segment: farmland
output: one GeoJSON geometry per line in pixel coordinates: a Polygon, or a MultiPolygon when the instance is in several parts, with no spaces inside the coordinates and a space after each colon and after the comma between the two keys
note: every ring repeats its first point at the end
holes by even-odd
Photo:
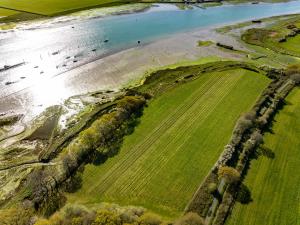
{"type": "Polygon", "coordinates": [[[9,16],[16,14],[16,11],[4,9],[0,8],[0,17],[9,16]]]}
{"type": "Polygon", "coordinates": [[[280,46],[281,47],[289,51],[289,52],[293,52],[295,54],[300,54],[300,47],[299,45],[300,41],[300,37],[298,34],[298,36],[291,38],[286,42],[285,43],[281,43],[280,46]]]}
{"type": "Polygon", "coordinates": [[[236,120],[241,114],[249,109],[269,81],[265,76],[243,69],[235,69],[221,72],[204,73],[194,80],[165,92],[151,100],[133,134],[125,138],[123,145],[118,154],[101,165],[87,165],[83,173],[82,187],[76,193],[67,195],[70,203],[90,204],[104,202],[112,202],[124,205],[138,205],[143,206],[166,217],[175,217],[182,213],[186,205],[222,151],[223,147],[229,139],[236,120]]]}
{"type": "Polygon", "coordinates": [[[47,0],[27,1],[29,0],[23,1],[1,0],[0,7],[6,7],[12,9],[18,10],[25,11],[29,13],[35,13],[45,15],[50,15],[64,13],[65,11],[69,12],[87,8],[118,5],[128,3],[128,1],[116,0],[87,0],[83,1],[71,0],[66,1],[56,0],[47,0]]]}
{"type": "Polygon", "coordinates": [[[296,88],[287,98],[287,104],[279,114],[275,118],[274,124],[272,128],[272,133],[265,134],[263,148],[272,153],[273,157],[267,157],[263,155],[259,156],[257,160],[253,160],[245,180],[245,184],[250,190],[253,201],[246,205],[236,203],[231,216],[228,221],[227,225],[235,225],[239,224],[248,225],[296,224],[300,224],[300,220],[299,207],[300,209],[299,196],[300,176],[297,172],[299,169],[300,161],[299,157],[300,141],[299,137],[300,133],[300,121],[298,116],[300,112],[300,89],[296,88]]]}

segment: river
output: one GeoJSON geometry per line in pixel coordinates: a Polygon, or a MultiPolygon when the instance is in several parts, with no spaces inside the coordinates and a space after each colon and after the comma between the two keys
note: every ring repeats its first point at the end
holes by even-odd
{"type": "MultiPolygon", "coordinates": [[[[17,67],[6,70],[0,72],[0,112],[22,108],[27,108],[43,104],[47,106],[61,102],[72,94],[82,94],[90,90],[84,88],[74,92],[68,92],[64,81],[69,79],[67,74],[72,74],[72,70],[77,69],[90,62],[95,61],[109,54],[133,47],[137,47],[178,33],[235,23],[237,22],[279,15],[296,13],[300,13],[300,0],[282,3],[271,3],[226,5],[204,9],[198,7],[188,10],[180,10],[172,5],[158,5],[144,12],[123,15],[109,16],[102,18],[86,19],[57,23],[32,29],[17,29],[12,32],[0,32],[0,69],[8,65],[23,64],[17,67]],[[67,76],[63,81],[53,81],[56,76],[67,76]],[[13,96],[14,102],[8,106],[13,96]],[[39,100],[27,100],[31,98],[39,100]]],[[[101,79],[101,66],[98,75],[99,81],[94,75],[92,80],[87,77],[85,83],[106,82],[101,79]]]]}

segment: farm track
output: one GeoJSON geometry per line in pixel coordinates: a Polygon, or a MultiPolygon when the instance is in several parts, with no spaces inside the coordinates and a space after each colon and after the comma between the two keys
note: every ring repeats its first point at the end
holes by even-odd
{"type": "MultiPolygon", "coordinates": [[[[191,120],[188,124],[187,122],[185,129],[178,129],[177,139],[180,139],[193,124],[196,119],[200,117],[207,117],[214,108],[213,104],[215,107],[221,102],[223,98],[218,98],[216,103],[209,104],[203,105],[203,101],[211,95],[220,95],[229,91],[240,77],[229,74],[220,76],[215,76],[204,83],[201,88],[198,89],[187,99],[167,118],[152,132],[144,139],[144,141],[134,147],[129,154],[115,165],[106,173],[102,179],[97,182],[98,185],[92,188],[89,193],[100,195],[102,195],[108,190],[113,190],[113,186],[121,186],[117,183],[122,183],[122,179],[119,179],[125,171],[128,171],[130,167],[137,163],[141,157],[145,157],[145,154],[151,154],[151,146],[158,141],[162,134],[164,134],[177,124],[191,120]],[[195,110],[202,106],[204,107],[195,116],[195,110]],[[235,80],[235,82],[231,81],[235,80]]],[[[141,170],[149,175],[148,171],[141,167],[138,170],[133,172],[138,175],[132,179],[126,179],[132,181],[128,186],[120,185],[124,187],[116,193],[120,193],[118,194],[125,193],[130,187],[132,191],[141,187],[139,186],[134,189],[131,187],[138,178],[140,171],[141,170]]],[[[156,158],[159,160],[163,160],[163,155],[167,151],[161,151],[156,158]]],[[[166,150],[171,141],[165,146],[164,150],[166,150]]],[[[214,99],[214,96],[210,98],[214,99]]],[[[173,153],[175,156],[176,152],[173,153]]]]}

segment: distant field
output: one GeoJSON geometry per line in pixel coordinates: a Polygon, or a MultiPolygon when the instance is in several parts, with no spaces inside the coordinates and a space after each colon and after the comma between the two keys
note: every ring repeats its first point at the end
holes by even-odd
{"type": "Polygon", "coordinates": [[[27,11],[27,12],[43,14],[44,15],[49,15],[59,13],[66,11],[74,10],[82,8],[86,8],[95,6],[99,6],[109,4],[119,4],[131,2],[135,2],[134,0],[130,1],[120,0],[81,0],[83,1],[77,0],[0,0],[0,6],[18,10],[27,11]]]}
{"type": "Polygon", "coordinates": [[[272,150],[275,154],[275,158],[271,159],[261,156],[257,160],[252,161],[249,173],[246,178],[245,183],[250,189],[252,194],[253,202],[247,205],[236,204],[231,217],[229,218],[228,225],[299,225],[300,223],[300,143],[300,89],[296,88],[287,98],[288,105],[276,116],[272,134],[265,135],[264,139],[265,143],[264,146],[272,150]]]}
{"type": "Polygon", "coordinates": [[[222,72],[216,72],[202,75],[197,79],[169,91],[151,101],[149,105],[145,110],[140,123],[133,134],[126,137],[119,154],[99,166],[87,165],[83,175],[83,186],[79,191],[68,196],[69,201],[86,204],[98,203],[103,201],[129,205],[140,205],[168,217],[178,216],[183,210],[203,179],[217,159],[231,135],[235,122],[241,113],[249,109],[269,81],[262,75],[242,69],[238,69],[222,72]]]}
{"type": "Polygon", "coordinates": [[[0,17],[10,16],[16,14],[17,12],[12,10],[2,9],[0,7],[0,17]]]}
{"type": "Polygon", "coordinates": [[[292,38],[289,38],[287,42],[281,43],[280,42],[279,46],[289,51],[290,52],[294,52],[292,53],[299,54],[300,56],[300,35],[297,36],[292,38]]]}

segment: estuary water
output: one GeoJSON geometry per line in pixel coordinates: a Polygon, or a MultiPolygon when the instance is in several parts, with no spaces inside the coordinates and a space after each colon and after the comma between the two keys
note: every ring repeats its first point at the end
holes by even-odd
{"type": "MultiPolygon", "coordinates": [[[[268,3],[252,4],[226,5],[204,9],[197,7],[187,10],[181,10],[172,5],[159,5],[152,7],[149,11],[123,15],[110,16],[102,18],[75,20],[67,22],[55,23],[32,29],[17,29],[13,31],[5,32],[0,32],[0,102],[5,102],[5,99],[20,92],[34,84],[38,84],[44,80],[69,72],[89,62],[94,61],[108,54],[132,47],[138,46],[175,34],[213,26],[220,26],[224,24],[229,24],[242,21],[286,14],[300,13],[300,1],[292,1],[283,3],[268,3]],[[21,65],[5,70],[1,68],[17,64],[21,65]]],[[[64,84],[52,84],[55,86],[61,86],[63,90],[64,84]]],[[[69,95],[64,96],[59,94],[58,98],[63,98],[69,95]]],[[[50,95],[54,93],[44,93],[44,96],[50,95]]],[[[43,93],[43,87],[38,90],[43,93]]],[[[47,91],[54,92],[53,88],[47,91]]],[[[101,70],[98,75],[101,76],[101,70]]]]}

